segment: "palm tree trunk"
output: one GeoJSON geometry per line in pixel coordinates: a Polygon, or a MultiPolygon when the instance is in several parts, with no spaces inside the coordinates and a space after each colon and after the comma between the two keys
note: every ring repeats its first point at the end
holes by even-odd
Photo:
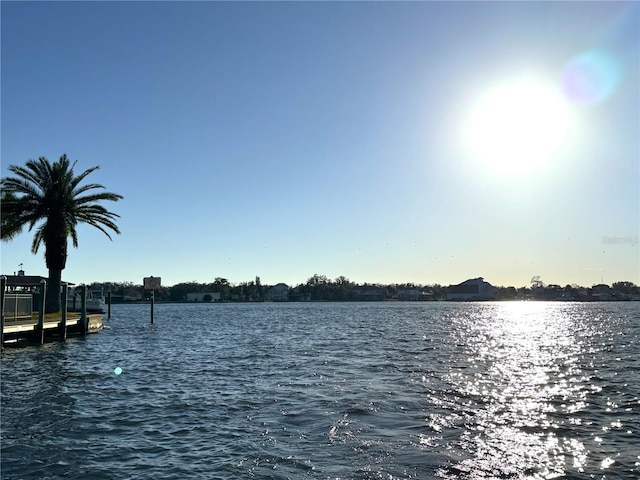
{"type": "Polygon", "coordinates": [[[54,313],[61,310],[60,300],[61,296],[61,274],[66,265],[67,251],[67,238],[64,229],[64,221],[60,219],[49,218],[49,223],[52,225],[45,240],[45,257],[46,263],[49,273],[49,278],[45,311],[48,313],[54,313]]]}
{"type": "Polygon", "coordinates": [[[47,286],[47,292],[45,308],[45,313],[53,313],[61,311],[61,278],[62,270],[53,269],[49,269],[49,278],[47,286]]]}

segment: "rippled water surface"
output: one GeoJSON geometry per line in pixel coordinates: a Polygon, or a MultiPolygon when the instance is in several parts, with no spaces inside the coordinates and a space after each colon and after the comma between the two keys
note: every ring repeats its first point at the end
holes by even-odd
{"type": "Polygon", "coordinates": [[[232,478],[407,479],[550,479],[638,479],[640,475],[640,303],[583,304],[530,302],[498,303],[335,303],[156,305],[154,325],[149,324],[149,305],[114,306],[104,332],[42,347],[7,349],[2,353],[2,469],[2,479],[86,478],[91,479],[228,479],[232,478]]]}

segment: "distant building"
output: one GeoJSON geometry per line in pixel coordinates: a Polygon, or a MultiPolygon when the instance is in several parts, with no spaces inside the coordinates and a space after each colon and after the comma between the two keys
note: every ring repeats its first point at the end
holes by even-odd
{"type": "Polygon", "coordinates": [[[467,280],[460,284],[447,287],[447,300],[455,301],[456,300],[466,301],[473,300],[495,300],[498,295],[498,289],[489,283],[484,281],[482,277],[467,280]]]}
{"type": "Polygon", "coordinates": [[[278,283],[278,284],[270,288],[267,295],[268,299],[272,301],[288,301],[289,293],[289,286],[283,283],[278,283]]]}
{"type": "Polygon", "coordinates": [[[433,294],[425,292],[417,288],[408,288],[406,289],[398,289],[396,299],[402,301],[424,301],[433,299],[433,294]]]}
{"type": "Polygon", "coordinates": [[[375,286],[357,286],[351,289],[350,294],[352,299],[358,301],[380,301],[384,300],[384,291],[382,288],[375,286]]]}
{"type": "Polygon", "coordinates": [[[23,270],[19,270],[18,275],[6,275],[6,289],[12,291],[18,290],[25,291],[36,291],[43,281],[47,282],[49,278],[40,276],[25,275],[23,270]]]}
{"type": "Polygon", "coordinates": [[[594,285],[591,289],[591,301],[610,301],[615,299],[615,291],[610,288],[609,285],[603,284],[594,285]]]}
{"type": "Polygon", "coordinates": [[[200,293],[187,293],[187,302],[219,302],[221,298],[221,292],[202,292],[200,293]]]}

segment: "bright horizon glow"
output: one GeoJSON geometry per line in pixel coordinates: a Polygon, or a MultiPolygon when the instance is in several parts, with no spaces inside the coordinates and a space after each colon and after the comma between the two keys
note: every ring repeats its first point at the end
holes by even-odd
{"type": "Polygon", "coordinates": [[[547,165],[559,151],[565,141],[571,122],[571,114],[568,103],[553,85],[531,78],[526,78],[505,82],[491,87],[474,105],[468,118],[463,140],[469,155],[483,166],[497,172],[512,176],[528,174],[547,165]]]}

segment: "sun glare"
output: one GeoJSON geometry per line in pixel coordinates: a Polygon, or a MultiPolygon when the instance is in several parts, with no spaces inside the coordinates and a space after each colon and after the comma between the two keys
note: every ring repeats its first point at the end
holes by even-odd
{"type": "Polygon", "coordinates": [[[570,109],[562,93],[551,85],[536,80],[524,79],[494,86],[478,99],[467,118],[464,142],[466,150],[473,160],[480,162],[480,167],[507,174],[526,174],[538,169],[548,163],[559,151],[566,137],[570,121],[570,109]]]}

